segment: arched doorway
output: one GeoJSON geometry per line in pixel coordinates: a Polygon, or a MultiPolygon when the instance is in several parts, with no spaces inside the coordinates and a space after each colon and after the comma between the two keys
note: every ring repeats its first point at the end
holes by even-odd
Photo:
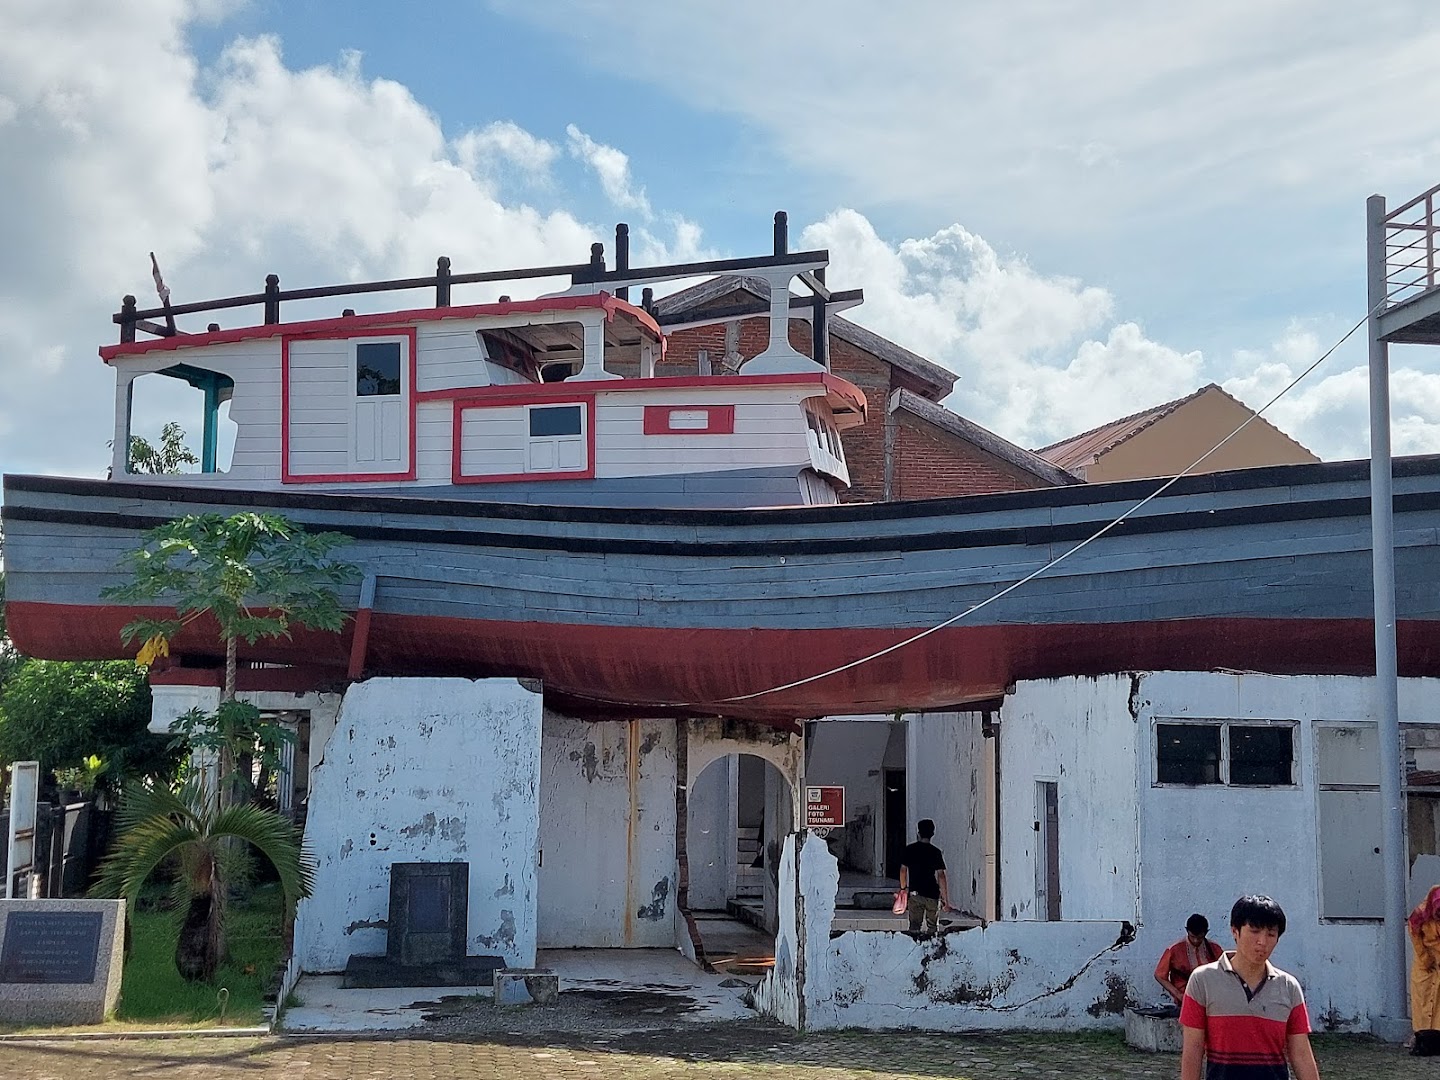
{"type": "Polygon", "coordinates": [[[785,837],[795,829],[795,793],[789,780],[773,762],[749,753],[729,753],[714,758],[691,779],[687,804],[688,909],[705,958],[717,971],[757,976],[773,965],[775,932],[778,924],[777,896],[779,860],[785,837]]]}

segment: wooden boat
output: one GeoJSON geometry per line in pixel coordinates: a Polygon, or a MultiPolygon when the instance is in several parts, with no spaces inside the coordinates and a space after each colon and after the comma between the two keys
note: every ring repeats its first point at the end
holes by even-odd
{"type": "MultiPolygon", "coordinates": [[[[508,675],[543,679],[550,702],[583,715],[718,715],[786,724],[812,717],[993,704],[1016,679],[1154,668],[1363,673],[1373,669],[1368,470],[1361,462],[1264,468],[1183,479],[1108,531],[1159,483],[1133,482],[894,504],[836,505],[849,477],[840,432],[864,420],[865,395],[826,368],[827,314],[861,299],[825,286],[826,252],[789,253],[778,218],[774,254],[756,259],[631,269],[627,260],[459,276],[441,259],[435,277],[283,293],[273,275],[262,294],[140,311],[130,296],[116,315],[121,341],[100,351],[117,373],[114,478],[105,481],[9,476],[3,490],[9,633],[27,654],[58,659],[126,657],[119,628],[142,612],[100,599],[144,530],[182,514],[259,508],[355,538],[346,555],[366,572],[365,583],[343,597],[355,617],[345,633],[242,646],[241,685],[314,689],[372,675],[508,675]],[[742,271],[768,281],[769,346],[732,375],[656,377],[667,339],[648,296],[632,305],[626,291],[647,282],[742,271]],[[205,396],[204,467],[186,477],[127,474],[132,383],[149,374],[185,379],[205,396]],[[280,304],[422,287],[435,289],[435,306],[281,322],[280,304]],[[450,290],[466,284],[569,275],[569,288],[540,299],[454,305],[450,290]],[[260,324],[183,334],[176,317],[263,304],[260,324]],[[228,468],[219,460],[216,428],[224,404],[239,429],[228,468]],[[791,346],[791,315],[798,307],[812,321],[813,359],[791,346]],[[797,278],[813,295],[789,295],[797,278]]],[[[1440,457],[1396,462],[1397,603],[1400,673],[1440,676],[1440,457]]],[[[215,681],[215,637],[196,623],[174,642],[174,662],[154,682],[215,681]]],[[[750,312],[723,310],[701,316],[717,322],[750,312]]]]}
{"type": "MultiPolygon", "coordinates": [[[[756,510],[635,509],[474,503],[443,499],[236,490],[14,476],[6,478],[4,507],[9,627],[18,646],[32,655],[59,658],[124,657],[118,630],[139,611],[99,600],[121,552],[138,544],[140,531],[183,513],[265,507],[313,529],[339,529],[355,538],[346,555],[374,578],[367,604],[354,589],[345,602],[362,616],[346,634],[244,647],[247,661],[299,666],[293,677],[330,683],[370,674],[518,675],[543,679],[550,700],[589,715],[722,715],[788,723],[799,718],[992,703],[1016,679],[1132,669],[1212,669],[1363,674],[1373,669],[1368,478],[1364,462],[1250,469],[1185,479],[1113,530],[999,601],[964,613],[1098,531],[1156,488],[1142,481],[922,502],[756,510]],[[804,681],[902,643],[958,615],[960,620],[856,667],[804,681]]],[[[1400,674],[1440,676],[1440,458],[1397,459],[1395,509],[1400,674]]],[[[214,642],[198,626],[175,642],[182,664],[157,680],[214,679],[187,666],[216,664],[214,642]]],[[[285,670],[250,671],[251,685],[283,685],[285,670]]]]}

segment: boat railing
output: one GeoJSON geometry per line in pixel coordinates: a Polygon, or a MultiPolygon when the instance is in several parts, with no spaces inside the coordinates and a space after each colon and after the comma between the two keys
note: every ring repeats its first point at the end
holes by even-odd
{"type": "MultiPolygon", "coordinates": [[[[434,307],[450,307],[454,286],[569,277],[571,292],[585,292],[607,287],[620,299],[629,301],[630,286],[694,277],[762,271],[783,272],[788,266],[812,294],[820,322],[833,295],[824,284],[824,266],[829,262],[826,250],[788,252],[787,218],[783,211],[775,214],[773,254],[767,256],[702,261],[636,268],[629,264],[629,228],[625,223],[617,224],[615,266],[607,267],[604,244],[592,243],[589,261],[580,263],[455,274],[447,256],[437,258],[435,275],[282,290],[278,274],[267,274],[262,292],[182,304],[170,304],[168,290],[161,289],[162,305],[141,310],[134,295],[123,296],[121,310],[112,315],[123,345],[137,341],[137,332],[167,338],[183,333],[176,326],[176,317],[252,307],[262,308],[263,325],[281,324],[281,305],[286,302],[425,289],[434,291],[434,307]]],[[[640,306],[648,313],[653,312],[653,289],[644,287],[640,306]]],[[[858,298],[858,294],[833,294],[835,300],[858,298]]],[[[212,321],[206,330],[219,331],[220,324],[212,321]]]]}
{"type": "Polygon", "coordinates": [[[1440,286],[1440,223],[1436,217],[1437,205],[1440,201],[1440,185],[1436,185],[1386,214],[1384,220],[1385,266],[1385,286],[1387,307],[1403,303],[1440,286]]]}

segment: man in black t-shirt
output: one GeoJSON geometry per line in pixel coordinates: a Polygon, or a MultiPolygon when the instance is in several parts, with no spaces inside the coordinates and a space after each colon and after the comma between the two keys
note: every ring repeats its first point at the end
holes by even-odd
{"type": "Polygon", "coordinates": [[[936,829],[932,819],[922,819],[917,826],[918,840],[905,848],[901,855],[900,888],[908,892],[907,911],[910,932],[920,932],[924,923],[929,934],[937,932],[940,908],[950,909],[945,863],[941,851],[930,842],[936,829]]]}

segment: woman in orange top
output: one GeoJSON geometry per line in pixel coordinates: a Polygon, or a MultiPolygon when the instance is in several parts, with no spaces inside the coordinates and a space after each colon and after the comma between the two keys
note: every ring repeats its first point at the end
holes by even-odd
{"type": "Polygon", "coordinates": [[[1431,888],[1426,898],[1413,910],[1408,919],[1408,928],[1415,954],[1410,979],[1410,999],[1412,1022],[1415,1038],[1411,1053],[1418,1056],[1432,1056],[1440,1053],[1440,885],[1431,888]]]}

